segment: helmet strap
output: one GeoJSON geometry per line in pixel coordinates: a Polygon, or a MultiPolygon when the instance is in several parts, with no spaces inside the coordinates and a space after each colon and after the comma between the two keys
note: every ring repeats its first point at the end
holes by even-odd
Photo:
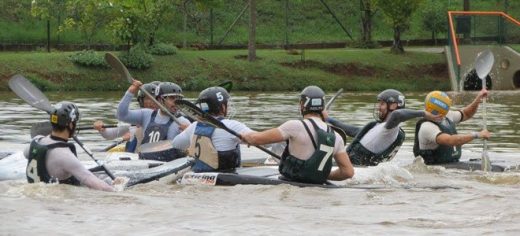
{"type": "Polygon", "coordinates": [[[66,127],[66,128],[69,133],[69,138],[72,138],[73,137],[76,130],[76,124],[74,123],[69,123],[66,127]],[[71,127],[72,124],[72,129],[71,127]]]}

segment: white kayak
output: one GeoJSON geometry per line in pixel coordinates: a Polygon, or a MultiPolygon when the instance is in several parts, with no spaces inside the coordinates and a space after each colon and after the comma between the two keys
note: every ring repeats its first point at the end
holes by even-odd
{"type": "MultiPolygon", "coordinates": [[[[107,168],[114,171],[128,171],[152,168],[163,164],[163,162],[151,160],[139,160],[137,154],[122,152],[109,152],[103,161],[107,168]]],[[[9,180],[24,179],[27,164],[27,160],[21,151],[10,153],[0,160],[0,181],[5,180],[9,180]]],[[[81,161],[87,169],[91,169],[95,171],[97,166],[98,166],[96,162],[92,160],[81,161]]]]}
{"type": "MultiPolygon", "coordinates": [[[[122,152],[107,152],[105,153],[96,153],[97,156],[106,155],[103,159],[100,158],[107,168],[112,171],[133,171],[147,169],[155,167],[164,164],[164,162],[152,160],[142,160],[138,159],[138,155],[134,153],[122,152]]],[[[1,157],[0,162],[0,181],[9,180],[24,179],[27,164],[27,160],[21,151],[17,151],[15,152],[2,152],[0,156],[1,157]]],[[[250,156],[247,158],[242,158],[242,165],[247,166],[254,166],[263,165],[266,158],[264,157],[254,157],[250,156]]],[[[101,170],[100,168],[95,168],[99,165],[92,160],[84,160],[82,162],[86,168],[94,171],[101,170]]]]}

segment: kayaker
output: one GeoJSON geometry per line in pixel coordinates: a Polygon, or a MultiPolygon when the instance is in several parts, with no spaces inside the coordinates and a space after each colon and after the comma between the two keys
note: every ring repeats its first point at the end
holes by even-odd
{"type": "MultiPolygon", "coordinates": [[[[174,115],[181,124],[177,124],[174,119],[160,109],[154,110],[147,108],[132,110],[129,109],[129,105],[133,97],[137,92],[142,84],[138,79],[133,81],[119,104],[117,111],[117,118],[121,121],[140,126],[144,129],[142,144],[151,143],[166,140],[172,140],[185,128],[191,123],[179,114],[175,106],[175,99],[183,99],[182,90],[177,84],[170,82],[162,82],[156,87],[155,92],[156,99],[174,115]]],[[[163,161],[170,161],[185,156],[182,151],[175,149],[169,149],[156,152],[143,154],[141,152],[138,158],[143,159],[163,161]]]]}
{"type": "MultiPolygon", "coordinates": [[[[78,185],[82,184],[94,189],[108,191],[114,191],[113,187],[98,178],[85,168],[82,163],[78,160],[75,147],[73,143],[69,143],[68,139],[72,137],[75,133],[77,123],[80,117],[79,109],[75,104],[68,102],[61,102],[54,106],[50,115],[50,119],[52,126],[52,130],[50,135],[45,136],[37,135],[32,141],[29,147],[24,150],[24,155],[28,160],[28,164],[26,170],[26,176],[29,183],[35,183],[39,182],[78,185]]],[[[114,182],[119,182],[117,177],[114,182]]]]}
{"type": "MultiPolygon", "coordinates": [[[[122,137],[123,141],[127,141],[124,147],[124,152],[139,152],[139,148],[143,138],[143,130],[141,126],[122,125],[115,128],[103,128],[104,122],[98,119],[94,124],[94,129],[98,130],[101,135],[107,140],[112,140],[117,138],[122,137]]],[[[137,100],[140,108],[146,108],[154,110],[158,108],[156,104],[147,96],[139,89],[137,96],[137,100]]],[[[157,85],[161,82],[157,81],[156,81],[142,85],[144,90],[145,90],[153,96],[155,96],[155,92],[157,85]]]]}
{"type": "Polygon", "coordinates": [[[262,145],[286,141],[288,144],[282,155],[282,159],[279,165],[279,171],[282,176],[287,179],[298,182],[323,184],[328,180],[343,180],[353,177],[354,170],[344,146],[341,136],[334,131],[324,122],[322,113],[325,105],[324,97],[325,95],[321,88],[314,86],[308,86],[301,92],[299,105],[303,120],[291,120],[284,123],[278,127],[260,132],[250,132],[243,135],[244,140],[251,145],[262,145]],[[332,156],[338,165],[338,169],[331,171],[332,167],[332,156]]]}
{"type": "MultiPolygon", "coordinates": [[[[208,124],[198,122],[194,122],[174,139],[172,144],[174,148],[184,149],[188,149],[188,153],[197,159],[192,169],[195,172],[233,172],[240,164],[241,159],[240,146],[241,140],[235,136],[222,129],[216,128],[208,124]]],[[[209,87],[202,91],[199,95],[195,104],[201,108],[201,110],[219,120],[230,129],[240,134],[245,134],[253,131],[242,123],[236,120],[226,119],[227,114],[230,101],[230,95],[223,87],[209,87]]]]}
{"type": "Polygon", "coordinates": [[[421,156],[426,164],[441,164],[454,162],[458,162],[461,156],[461,146],[476,139],[488,139],[492,136],[488,130],[484,129],[477,132],[473,132],[466,134],[457,134],[456,125],[473,117],[477,111],[480,101],[489,94],[487,89],[482,89],[471,103],[462,109],[453,111],[450,109],[452,105],[452,100],[445,92],[437,91],[432,91],[426,96],[425,103],[425,109],[435,114],[440,114],[443,119],[439,122],[434,122],[422,119],[416,123],[414,144],[413,151],[415,156],[421,156]]]}
{"type": "Polygon", "coordinates": [[[377,101],[374,106],[374,114],[375,121],[370,122],[361,128],[346,124],[330,117],[325,112],[324,115],[326,121],[335,126],[342,128],[348,136],[354,137],[354,141],[346,148],[351,161],[353,165],[370,166],[374,166],[378,164],[392,159],[398,151],[405,138],[405,132],[400,126],[401,123],[410,119],[418,117],[423,117],[431,120],[440,119],[440,116],[431,114],[429,111],[405,109],[405,96],[400,91],[393,89],[387,89],[377,95],[377,101]]]}

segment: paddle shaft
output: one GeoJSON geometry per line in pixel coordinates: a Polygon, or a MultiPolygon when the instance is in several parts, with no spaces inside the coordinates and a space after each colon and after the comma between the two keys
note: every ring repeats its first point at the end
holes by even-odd
{"type": "Polygon", "coordinates": [[[343,91],[343,88],[340,88],[336,93],[327,103],[325,107],[325,110],[329,111],[330,108],[334,101],[340,96],[343,91]]]}
{"type": "Polygon", "coordinates": [[[107,169],[104,165],[104,164],[99,161],[99,160],[94,157],[92,152],[86,147],[83,144],[77,137],[78,136],[72,136],[73,140],[76,141],[81,148],[105,171],[109,177],[113,180],[115,179],[115,177],[112,172],[107,169]]]}
{"type": "MultiPolygon", "coordinates": [[[[111,53],[106,53],[105,56],[105,60],[116,70],[131,84],[133,84],[133,78],[126,67],[116,56],[111,53]]],[[[154,96],[153,96],[141,86],[140,85],[139,90],[142,92],[156,104],[159,108],[162,111],[172,118],[178,125],[181,125],[181,122],[163,105],[158,101],[156,100],[154,96]]]]}
{"type": "MultiPolygon", "coordinates": [[[[483,142],[482,161],[482,170],[487,172],[491,170],[491,163],[488,155],[487,154],[487,139],[484,139],[483,142]]],[[[483,112],[483,129],[487,131],[487,107],[486,102],[487,98],[485,96],[482,100],[483,112]]],[[[486,81],[487,73],[485,77],[484,75],[482,79],[481,77],[482,85],[482,89],[486,89],[486,81]]]]}
{"type": "MultiPolygon", "coordinates": [[[[81,126],[76,128],[78,130],[87,130],[96,129],[92,126],[81,126]]],[[[118,125],[103,125],[102,128],[114,128],[118,127],[118,125]]]]}
{"type": "Polygon", "coordinates": [[[156,104],[161,110],[162,111],[172,118],[178,125],[179,125],[183,124],[163,105],[158,101],[147,91],[141,86],[140,85],[139,90],[142,92],[156,104]]]}

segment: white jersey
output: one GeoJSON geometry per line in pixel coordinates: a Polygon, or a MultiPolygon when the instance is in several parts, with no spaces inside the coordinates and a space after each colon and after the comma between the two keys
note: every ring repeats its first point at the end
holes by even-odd
{"type": "MultiPolygon", "coordinates": [[[[440,127],[431,122],[424,122],[419,128],[418,136],[419,144],[419,148],[422,150],[431,150],[436,149],[439,145],[436,141],[437,136],[441,133],[440,127]]],[[[445,123],[447,122],[446,119],[449,119],[456,124],[459,124],[462,120],[463,116],[461,111],[449,111],[445,117],[442,122],[445,123]]]]}
{"type": "MultiPolygon", "coordinates": [[[[89,171],[83,165],[68,147],[58,147],[52,149],[47,152],[46,161],[46,169],[50,176],[63,180],[73,176],[82,184],[94,189],[111,191],[113,188],[98,178],[89,171]]],[[[38,142],[43,145],[47,145],[60,142],[49,137],[51,136],[45,136],[38,142]]],[[[30,145],[24,151],[25,158],[29,158],[29,151],[30,145]]],[[[37,136],[33,139],[38,139],[43,136],[37,136]]]]}
{"type": "MultiPolygon", "coordinates": [[[[212,136],[211,140],[217,151],[226,151],[230,150],[235,149],[237,145],[241,143],[241,140],[237,137],[222,129],[216,128],[212,136]]],[[[195,123],[190,124],[186,129],[174,138],[172,143],[174,148],[184,150],[189,147],[191,142],[191,138],[194,134],[196,126],[198,122],[193,122],[195,123]]],[[[220,121],[225,125],[225,126],[239,134],[242,134],[253,131],[242,123],[235,120],[224,119],[220,121]]]]}
{"type": "MultiPolygon", "coordinates": [[[[291,120],[284,123],[277,128],[280,132],[284,140],[289,140],[289,150],[290,154],[302,160],[307,160],[316,151],[311,140],[301,121],[302,120],[291,120]]],[[[335,144],[333,152],[333,156],[339,153],[346,152],[341,136],[335,132],[335,144]]],[[[316,117],[312,117],[309,119],[313,119],[318,127],[323,130],[326,130],[327,125],[320,118],[316,117]]],[[[315,130],[313,126],[310,121],[304,120],[312,134],[314,140],[317,140],[317,135],[315,130]]]]}
{"type": "Polygon", "coordinates": [[[385,128],[386,122],[382,122],[378,123],[367,132],[360,141],[361,145],[373,153],[381,153],[387,149],[397,138],[399,133],[400,125],[390,129],[385,128]]]}

